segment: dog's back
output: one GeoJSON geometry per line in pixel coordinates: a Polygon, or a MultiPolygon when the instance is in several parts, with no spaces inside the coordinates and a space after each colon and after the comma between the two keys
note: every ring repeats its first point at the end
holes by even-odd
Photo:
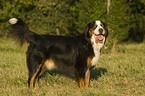
{"type": "Polygon", "coordinates": [[[38,77],[47,69],[49,70],[56,69],[67,72],[71,74],[75,74],[78,81],[78,85],[80,88],[87,87],[88,87],[89,83],[90,74],[90,70],[96,65],[100,55],[100,50],[104,44],[105,40],[106,40],[107,32],[105,28],[105,25],[99,20],[93,21],[88,24],[87,25],[84,31],[81,35],[77,36],[63,36],[43,35],[39,35],[33,32],[31,32],[23,20],[19,18],[13,18],[8,21],[12,25],[12,29],[11,33],[17,38],[21,45],[26,44],[24,43],[29,43],[29,46],[27,52],[27,66],[29,71],[28,86],[28,87],[33,88],[35,84],[35,79],[38,77]]]}

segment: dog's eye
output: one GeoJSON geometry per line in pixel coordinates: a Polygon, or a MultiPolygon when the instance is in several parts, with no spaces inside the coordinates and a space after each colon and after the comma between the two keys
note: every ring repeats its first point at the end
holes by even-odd
{"type": "Polygon", "coordinates": [[[92,28],[96,29],[98,25],[96,25],[92,28]]]}
{"type": "Polygon", "coordinates": [[[103,24],[102,23],[99,25],[103,27],[103,24]]]}

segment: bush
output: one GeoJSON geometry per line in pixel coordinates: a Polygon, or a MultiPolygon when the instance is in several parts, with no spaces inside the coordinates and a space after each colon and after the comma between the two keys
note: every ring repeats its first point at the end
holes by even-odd
{"type": "Polygon", "coordinates": [[[113,48],[111,47],[117,48],[119,47],[115,47],[120,43],[125,40],[129,40],[131,38],[135,40],[136,41],[142,38],[141,41],[143,41],[144,37],[144,33],[145,29],[144,24],[145,15],[144,17],[145,9],[144,10],[145,1],[143,0],[138,1],[132,0],[111,0],[111,3],[109,16],[107,16],[107,4],[106,0],[53,0],[48,0],[46,3],[46,0],[7,0],[7,2],[4,1],[6,0],[1,0],[0,3],[0,36],[7,36],[9,31],[8,20],[13,17],[19,17],[25,20],[31,30],[37,32],[35,33],[44,34],[76,35],[82,33],[88,23],[94,20],[98,19],[108,24],[109,32],[109,39],[108,37],[106,44],[106,48],[109,50],[105,50],[102,52],[109,52],[113,48]]]}
{"type": "Polygon", "coordinates": [[[91,21],[96,20],[101,20],[106,23],[108,24],[109,21],[108,29],[109,27],[109,39],[107,39],[107,43],[106,46],[109,50],[108,51],[104,50],[104,52],[107,52],[112,49],[113,45],[115,46],[122,41],[128,37],[129,25],[128,26],[129,21],[129,17],[127,13],[129,7],[124,0],[117,0],[119,1],[113,0],[111,2],[110,11],[109,15],[109,19],[108,20],[107,11],[107,4],[105,0],[83,0],[81,1],[76,3],[75,8],[73,8],[73,12],[75,19],[74,25],[78,26],[75,29],[80,33],[84,30],[84,26],[91,21]]]}

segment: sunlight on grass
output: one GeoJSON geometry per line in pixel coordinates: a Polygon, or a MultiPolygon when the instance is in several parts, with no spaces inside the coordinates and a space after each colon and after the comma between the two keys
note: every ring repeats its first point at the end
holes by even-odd
{"type": "Polygon", "coordinates": [[[1,38],[0,41],[0,94],[1,96],[10,95],[47,95],[45,96],[55,95],[64,96],[68,95],[75,96],[83,96],[110,95],[137,95],[144,95],[145,93],[145,87],[144,89],[145,81],[144,83],[145,77],[145,54],[144,56],[145,51],[144,47],[145,45],[144,43],[138,44],[126,44],[125,47],[127,53],[106,54],[102,54],[99,60],[97,67],[91,72],[90,85],[88,89],[80,89],[78,88],[76,80],[74,78],[70,78],[62,74],[52,74],[50,75],[47,71],[44,77],[42,77],[40,82],[36,82],[36,88],[32,90],[28,89],[27,87],[27,83],[28,73],[25,56],[26,49],[21,49],[23,48],[18,47],[18,45],[15,41],[11,39],[1,38]]]}

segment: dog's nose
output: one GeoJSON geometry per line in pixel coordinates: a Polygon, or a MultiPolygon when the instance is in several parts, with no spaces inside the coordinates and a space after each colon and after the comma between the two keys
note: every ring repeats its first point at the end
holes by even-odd
{"type": "Polygon", "coordinates": [[[101,27],[99,30],[100,34],[102,34],[103,30],[101,27]]]}

